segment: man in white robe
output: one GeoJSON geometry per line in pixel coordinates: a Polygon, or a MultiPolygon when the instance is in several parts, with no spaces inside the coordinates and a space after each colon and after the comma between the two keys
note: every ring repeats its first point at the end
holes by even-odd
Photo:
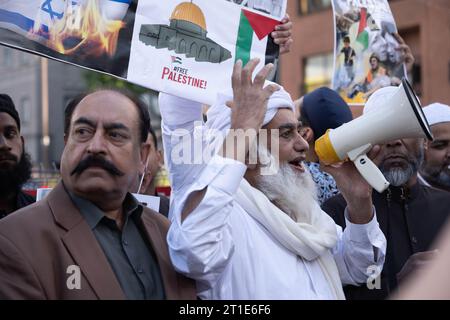
{"type": "MultiPolygon", "coordinates": [[[[371,199],[371,188],[356,171],[352,163],[345,163],[339,168],[329,167],[325,169],[335,177],[337,184],[347,201],[347,226],[344,231],[319,207],[315,198],[315,187],[303,164],[308,145],[301,135],[302,129],[295,116],[291,98],[283,89],[273,84],[265,85],[265,78],[270,71],[271,65],[266,66],[251,80],[252,75],[258,61],[252,59],[243,69],[240,61],[236,63],[232,77],[233,97],[221,96],[209,110],[206,123],[196,122],[202,120],[202,104],[160,93],[164,149],[172,187],[170,218],[172,223],[168,236],[170,255],[175,268],[180,272],[196,280],[198,296],[203,299],[344,299],[342,284],[366,284],[376,277],[383,264],[386,250],[386,240],[378,225],[371,199]],[[214,138],[204,132],[214,129],[226,136],[224,144],[240,139],[233,135],[229,129],[267,130],[269,136],[275,133],[278,140],[278,152],[270,139],[267,147],[259,146],[259,162],[255,165],[249,163],[248,150],[253,142],[249,141],[231,151],[229,147],[207,159],[200,157],[201,150],[214,143],[214,138]],[[275,175],[261,175],[268,159],[272,165],[278,161],[280,168],[275,175]]],[[[216,137],[215,142],[222,146],[222,140],[216,137]]]]}

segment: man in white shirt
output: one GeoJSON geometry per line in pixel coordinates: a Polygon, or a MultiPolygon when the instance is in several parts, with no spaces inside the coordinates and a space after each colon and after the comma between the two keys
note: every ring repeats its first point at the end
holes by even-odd
{"type": "Polygon", "coordinates": [[[258,59],[253,59],[243,69],[240,61],[236,62],[232,79],[233,95],[220,96],[217,103],[209,109],[206,124],[201,124],[201,104],[164,94],[160,94],[160,105],[163,121],[162,126],[166,160],[172,185],[171,226],[168,236],[171,259],[178,271],[197,281],[197,295],[203,299],[344,299],[342,284],[365,284],[369,276],[376,277],[384,262],[386,240],[379,228],[371,200],[371,189],[349,161],[338,168],[330,167],[326,170],[333,175],[347,201],[347,227],[344,232],[320,209],[315,198],[315,186],[303,165],[308,145],[301,136],[301,127],[294,115],[292,99],[283,89],[274,84],[264,86],[266,77],[272,66],[267,65],[251,80],[258,59]],[[252,130],[267,129],[268,136],[275,135],[277,139],[258,147],[259,161],[256,165],[247,159],[254,137],[234,148],[230,147],[241,137],[234,135],[230,128],[252,130]],[[227,148],[206,161],[206,147],[223,144],[227,148]],[[261,175],[268,161],[272,164],[279,162],[280,170],[274,175],[261,175]],[[206,133],[214,129],[223,134],[224,140],[206,133]],[[203,149],[203,158],[198,157],[203,149]]]}

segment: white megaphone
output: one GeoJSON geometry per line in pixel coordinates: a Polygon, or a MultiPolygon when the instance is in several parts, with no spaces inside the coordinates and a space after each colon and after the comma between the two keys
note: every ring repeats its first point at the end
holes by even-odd
{"type": "Polygon", "coordinates": [[[315,142],[315,150],[320,160],[327,165],[350,159],[367,182],[376,190],[381,193],[390,185],[377,166],[365,155],[374,145],[401,138],[415,138],[424,137],[432,141],[433,137],[429,125],[423,112],[419,101],[407,80],[403,79],[400,87],[387,87],[379,89],[369,98],[365,106],[365,111],[363,115],[335,129],[329,130],[315,142]]]}

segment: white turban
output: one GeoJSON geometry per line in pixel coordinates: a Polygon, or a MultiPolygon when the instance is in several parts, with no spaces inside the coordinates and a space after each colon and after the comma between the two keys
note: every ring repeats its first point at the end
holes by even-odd
{"type": "MultiPolygon", "coordinates": [[[[234,99],[231,92],[224,94],[219,94],[215,104],[210,107],[207,113],[207,116],[209,127],[221,130],[229,129],[231,125],[231,110],[225,103],[234,99]]],[[[263,123],[264,126],[272,120],[279,109],[286,108],[290,109],[294,112],[294,104],[289,93],[286,92],[283,87],[279,86],[281,88],[272,94],[268,100],[267,109],[263,123]]],[[[266,81],[265,85],[271,84],[272,82],[266,81]]]]}
{"type": "Polygon", "coordinates": [[[438,103],[433,103],[423,108],[424,113],[430,126],[441,123],[446,122],[450,122],[450,106],[444,104],[438,103]]]}

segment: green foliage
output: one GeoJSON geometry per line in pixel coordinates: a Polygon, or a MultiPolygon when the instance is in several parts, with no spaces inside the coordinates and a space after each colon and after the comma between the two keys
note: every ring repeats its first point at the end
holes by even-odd
{"type": "Polygon", "coordinates": [[[153,92],[153,90],[145,88],[117,78],[115,77],[100,73],[91,71],[87,71],[83,74],[86,81],[86,84],[89,90],[93,90],[100,87],[109,87],[125,89],[129,90],[133,92],[138,96],[144,93],[153,92]]]}

